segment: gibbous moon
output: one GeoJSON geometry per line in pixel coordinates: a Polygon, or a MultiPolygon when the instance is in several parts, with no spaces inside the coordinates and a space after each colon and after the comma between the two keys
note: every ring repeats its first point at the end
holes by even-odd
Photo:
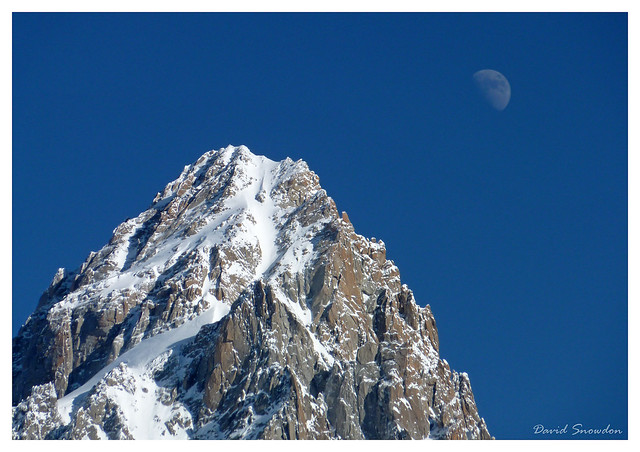
{"type": "Polygon", "coordinates": [[[510,101],[511,93],[510,85],[507,79],[499,72],[489,69],[485,69],[477,72],[473,75],[474,82],[479,92],[492,107],[500,111],[504,110],[510,101]]]}

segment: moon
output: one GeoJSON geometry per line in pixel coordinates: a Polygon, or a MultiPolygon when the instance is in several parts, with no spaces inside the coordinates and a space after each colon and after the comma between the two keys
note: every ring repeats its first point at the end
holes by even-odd
{"type": "Polygon", "coordinates": [[[511,93],[510,84],[504,75],[497,71],[489,69],[485,69],[476,72],[473,76],[474,82],[479,92],[490,105],[496,110],[500,111],[504,110],[510,101],[511,93]]]}

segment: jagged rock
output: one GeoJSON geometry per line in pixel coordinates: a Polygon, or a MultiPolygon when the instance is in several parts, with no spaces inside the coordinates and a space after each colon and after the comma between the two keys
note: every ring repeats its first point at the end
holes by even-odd
{"type": "Polygon", "coordinates": [[[16,406],[12,410],[13,418],[12,435],[13,439],[47,439],[53,436],[58,428],[62,425],[62,420],[57,409],[57,399],[54,384],[50,382],[45,384],[33,387],[29,396],[25,398],[16,406]]]}
{"type": "Polygon", "coordinates": [[[254,155],[242,146],[207,152],[157,195],[148,210],[118,226],[107,246],[89,256],[76,272],[59,270],[34,311],[13,342],[13,438],[118,439],[142,438],[385,439],[490,439],[486,424],[478,414],[468,376],[454,372],[439,356],[438,332],[431,308],[418,306],[410,289],[401,283],[399,270],[386,256],[385,243],[357,235],[345,212],[339,215],[335,203],[320,186],[318,178],[302,161],[275,162],[254,155]]]}

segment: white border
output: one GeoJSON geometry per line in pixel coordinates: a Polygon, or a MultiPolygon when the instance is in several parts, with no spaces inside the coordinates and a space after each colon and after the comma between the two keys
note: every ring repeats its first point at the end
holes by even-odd
{"type": "MultiPolygon", "coordinates": [[[[185,0],[177,2],[119,0],[86,2],[85,1],[3,1],[2,29],[2,51],[4,83],[1,98],[4,115],[1,128],[5,149],[0,154],[0,189],[4,199],[4,212],[11,212],[12,181],[11,168],[11,48],[12,12],[203,12],[289,11],[294,12],[360,12],[369,11],[392,12],[482,12],[629,12],[629,254],[629,408],[629,441],[609,441],[605,443],[591,441],[503,441],[468,444],[461,442],[405,442],[401,444],[383,441],[361,442],[306,442],[302,444],[291,442],[232,443],[228,442],[192,442],[188,447],[197,449],[216,447],[242,449],[256,446],[266,450],[293,450],[301,447],[314,450],[351,448],[371,450],[392,450],[399,447],[422,451],[426,448],[468,448],[513,450],[518,449],[538,450],[542,447],[554,449],[616,449],[629,450],[637,440],[636,427],[639,417],[636,413],[638,391],[634,385],[637,366],[637,355],[635,347],[639,335],[633,327],[637,318],[638,282],[638,241],[635,234],[638,229],[638,183],[633,177],[638,175],[637,136],[637,115],[634,107],[637,103],[637,93],[633,81],[638,80],[637,59],[633,51],[637,49],[637,29],[639,25],[631,1],[583,2],[551,1],[547,0],[521,2],[488,0],[480,2],[424,2],[397,0],[392,2],[341,0],[302,2],[276,0],[268,1],[201,1],[185,0]]],[[[83,448],[87,446],[79,442],[18,442],[10,440],[11,414],[9,408],[11,398],[10,394],[11,366],[6,364],[0,385],[4,390],[2,398],[1,422],[7,447],[34,448],[48,447],[83,448]]],[[[4,255],[0,276],[5,295],[11,286],[11,242],[12,224],[10,218],[4,218],[0,238],[0,249],[4,255]]],[[[11,316],[5,316],[5,338],[2,349],[2,363],[11,363],[11,348],[8,341],[11,331],[11,316]]],[[[172,446],[169,441],[155,444],[118,443],[116,447],[137,448],[150,446],[165,449],[172,446]]],[[[106,448],[115,445],[95,442],[89,447],[106,448]]],[[[11,306],[11,295],[4,301],[11,306]]]]}

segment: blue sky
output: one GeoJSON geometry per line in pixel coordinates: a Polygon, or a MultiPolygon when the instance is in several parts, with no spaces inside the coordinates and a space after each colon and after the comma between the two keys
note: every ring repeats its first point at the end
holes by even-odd
{"type": "Polygon", "coordinates": [[[441,354],[456,370],[469,372],[478,408],[493,435],[502,439],[534,439],[533,425],[611,427],[627,430],[627,14],[249,14],[101,14],[13,14],[13,334],[26,319],[59,267],[77,268],[90,252],[104,246],[116,225],[146,209],[156,193],[207,150],[240,143],[271,159],[302,158],[320,177],[321,183],[361,234],[385,240],[388,252],[421,305],[431,304],[440,332],[441,354]],[[472,74],[487,67],[502,72],[511,83],[512,100],[503,112],[492,110],[473,89],[472,74]]]}

